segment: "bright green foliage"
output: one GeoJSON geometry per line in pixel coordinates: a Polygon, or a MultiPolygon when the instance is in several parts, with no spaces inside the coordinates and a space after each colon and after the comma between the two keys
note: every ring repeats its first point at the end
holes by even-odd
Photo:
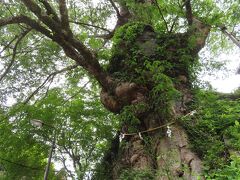
{"type": "Polygon", "coordinates": [[[150,171],[152,170],[124,170],[121,174],[120,178],[118,179],[123,180],[137,180],[141,179],[154,180],[154,173],[150,171]]]}
{"type": "Polygon", "coordinates": [[[240,160],[239,156],[230,156],[231,162],[223,167],[222,169],[217,169],[215,172],[208,176],[206,176],[208,180],[220,180],[224,179],[229,180],[238,180],[240,176],[240,160]]]}
{"type": "Polygon", "coordinates": [[[229,162],[229,153],[240,150],[239,142],[240,130],[238,121],[239,119],[240,105],[239,100],[222,99],[221,96],[213,92],[209,92],[199,91],[196,96],[196,100],[192,108],[198,112],[195,116],[186,116],[181,120],[186,129],[189,134],[190,140],[192,143],[192,148],[203,158],[205,165],[205,169],[206,173],[209,177],[219,179],[217,178],[228,176],[228,173],[232,173],[230,177],[240,177],[239,171],[233,172],[234,167],[236,169],[239,165],[239,156],[234,156],[233,162],[229,162]]]}
{"type": "Polygon", "coordinates": [[[146,67],[148,72],[153,75],[152,78],[153,82],[155,85],[151,91],[150,94],[150,99],[152,107],[154,111],[158,112],[160,116],[161,116],[167,119],[165,120],[170,120],[171,116],[171,110],[172,102],[180,97],[180,93],[174,87],[172,78],[168,76],[164,73],[166,68],[167,69],[171,66],[170,63],[167,63],[159,61],[155,61],[152,63],[146,61],[146,67]]]}
{"type": "Polygon", "coordinates": [[[130,43],[134,43],[137,36],[138,35],[142,33],[144,29],[145,25],[144,23],[136,22],[134,23],[127,23],[127,24],[120,27],[117,31],[114,36],[113,42],[117,49],[118,46],[119,48],[120,43],[125,43],[127,47],[128,46],[133,44],[130,43]]]}
{"type": "Polygon", "coordinates": [[[143,70],[143,67],[142,67],[145,57],[141,57],[142,55],[139,45],[137,45],[135,41],[136,41],[137,37],[143,32],[146,26],[145,24],[138,22],[131,22],[133,23],[128,23],[117,30],[113,38],[112,58],[111,59],[109,63],[109,65],[107,69],[112,75],[122,80],[128,81],[132,81],[136,82],[137,81],[142,77],[141,74],[143,70]]]}
{"type": "MultiPolygon", "coordinates": [[[[56,128],[57,140],[56,139],[57,148],[53,157],[56,161],[61,162],[62,156],[70,157],[68,156],[71,155],[75,157],[79,157],[81,165],[79,168],[77,165],[75,170],[77,177],[81,179],[86,176],[86,174],[95,162],[99,160],[103,152],[107,147],[107,141],[112,138],[113,124],[117,125],[117,122],[114,123],[114,117],[102,108],[99,101],[91,100],[83,100],[85,89],[78,93],[69,91],[67,94],[60,92],[60,89],[56,88],[49,91],[47,96],[41,99],[33,105],[17,106],[10,111],[9,114],[12,118],[16,118],[12,123],[8,123],[8,118],[5,119],[6,123],[1,125],[2,130],[1,131],[1,148],[0,157],[5,158],[11,161],[25,165],[33,168],[37,168],[37,170],[33,170],[16,165],[16,166],[0,160],[4,165],[4,169],[7,173],[7,177],[11,179],[18,179],[24,176],[38,178],[42,179],[48,153],[53,136],[53,129],[47,125],[40,129],[33,128],[29,122],[31,119],[39,119],[48,125],[50,125],[56,128]],[[67,148],[71,154],[63,153],[67,148]],[[5,140],[9,138],[9,142],[5,140]],[[68,97],[73,97],[69,99],[68,97]]],[[[86,93],[89,98],[91,97],[90,93],[86,93]]]]}
{"type": "Polygon", "coordinates": [[[18,122],[15,123],[9,122],[7,116],[1,116],[0,133],[0,160],[1,168],[3,171],[4,179],[20,179],[25,176],[30,178],[31,177],[35,179],[42,179],[43,177],[44,170],[46,163],[44,160],[46,156],[47,150],[46,145],[37,143],[37,141],[33,138],[33,134],[31,132],[29,123],[17,120],[18,122]]]}
{"type": "MultiPolygon", "coordinates": [[[[61,69],[76,63],[66,56],[61,48],[55,43],[35,30],[28,32],[16,47],[16,55],[13,56],[15,44],[22,34],[27,30],[25,25],[10,25],[0,28],[0,77],[9,64],[13,63],[8,73],[1,81],[0,96],[0,168],[4,173],[4,179],[20,179],[25,177],[29,179],[42,179],[53,134],[53,130],[45,125],[42,129],[34,128],[28,122],[33,119],[39,119],[56,128],[57,138],[57,148],[54,157],[55,161],[64,161],[63,157],[69,156],[68,149],[79,161],[80,165],[75,162],[76,167],[74,171],[80,180],[91,174],[96,162],[100,162],[103,154],[109,146],[115,129],[128,118],[127,123],[131,123],[131,127],[137,126],[139,122],[129,111],[144,111],[149,108],[143,104],[126,108],[123,112],[122,117],[117,118],[108,112],[101,106],[98,96],[100,90],[95,80],[80,67],[61,74],[51,74],[61,69]],[[13,98],[17,104],[7,107],[9,98],[13,98]],[[32,96],[28,102],[24,102],[31,94],[32,96]],[[88,85],[84,86],[85,81],[89,81],[88,85]],[[47,84],[42,84],[47,78],[47,84]],[[7,47],[3,52],[3,47],[7,47]]],[[[189,64],[193,57],[189,54],[190,47],[175,47],[179,55],[174,58],[167,48],[174,47],[182,40],[177,39],[173,33],[186,32],[187,26],[184,9],[181,1],[171,0],[156,0],[159,7],[149,4],[136,4],[134,0],[118,0],[119,4],[125,2],[131,13],[135,15],[131,22],[116,30],[115,37],[104,46],[104,41],[96,36],[109,32],[96,26],[107,28],[108,20],[116,12],[108,0],[91,1],[87,0],[67,0],[70,23],[74,35],[95,53],[103,67],[108,66],[109,60],[115,56],[116,60],[123,59],[128,60],[126,64],[130,67],[130,72],[118,72],[114,74],[119,80],[147,84],[151,76],[154,85],[151,94],[154,107],[160,107],[156,111],[164,115],[168,115],[171,102],[180,97],[173,85],[176,81],[171,74],[176,67],[191,75],[196,74],[196,68],[199,64],[189,64]],[[161,54],[162,57],[149,58],[141,54],[142,48],[139,44],[132,44],[139,34],[143,32],[147,23],[153,26],[157,34],[158,47],[152,47],[154,53],[161,54]],[[166,58],[174,60],[170,64],[166,58]],[[180,63],[175,63],[177,57],[180,63]],[[127,47],[121,48],[122,44],[127,47]]],[[[239,101],[221,100],[211,93],[200,93],[197,97],[196,103],[192,108],[197,110],[197,115],[191,119],[186,117],[182,120],[190,135],[194,150],[199,153],[205,161],[207,174],[210,179],[233,179],[239,177],[239,157],[232,156],[231,163],[227,149],[239,150],[239,101]],[[227,146],[223,140],[223,136],[229,140],[227,146]]],[[[210,51],[217,52],[232,48],[232,44],[220,33],[219,26],[223,25],[238,38],[240,34],[238,30],[240,17],[239,8],[239,2],[235,0],[220,1],[216,0],[192,0],[193,12],[196,17],[213,27],[207,42],[210,51]]],[[[37,17],[26,8],[20,0],[6,0],[0,3],[0,18],[7,18],[13,15],[23,14],[32,18],[38,22],[37,17]]],[[[122,179],[141,178],[152,179],[151,172],[126,172],[122,173],[122,179]]],[[[52,7],[58,12],[58,5],[56,0],[48,0],[52,7]]],[[[51,175],[50,179],[54,179],[54,165],[52,164],[50,171],[51,175]]],[[[42,7],[41,1],[33,0],[42,7]]],[[[69,173],[69,177],[76,178],[73,174],[69,173]]]]}
{"type": "Polygon", "coordinates": [[[117,116],[120,124],[124,126],[124,125],[128,127],[128,132],[136,133],[135,132],[137,131],[139,124],[140,126],[140,120],[136,117],[136,113],[137,114],[143,113],[149,111],[149,107],[150,108],[146,103],[139,103],[135,105],[133,105],[125,106],[120,114],[117,116]]]}
{"type": "Polygon", "coordinates": [[[137,111],[137,107],[133,105],[129,106],[124,107],[124,108],[119,116],[119,121],[123,124],[127,125],[128,129],[128,132],[132,133],[136,132],[137,128],[140,123],[139,119],[135,116],[134,112],[137,111]]]}

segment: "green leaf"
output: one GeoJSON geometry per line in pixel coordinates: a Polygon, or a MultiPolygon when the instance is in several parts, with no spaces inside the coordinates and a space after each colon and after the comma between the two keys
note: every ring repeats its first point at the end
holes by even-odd
{"type": "Polygon", "coordinates": [[[236,126],[239,126],[239,121],[236,120],[235,123],[236,126]]]}

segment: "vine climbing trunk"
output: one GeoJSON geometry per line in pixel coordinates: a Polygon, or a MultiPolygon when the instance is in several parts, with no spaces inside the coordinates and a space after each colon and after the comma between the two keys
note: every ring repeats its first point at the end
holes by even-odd
{"type": "Polygon", "coordinates": [[[113,56],[108,69],[113,87],[108,91],[103,89],[101,93],[101,100],[105,107],[111,111],[120,114],[120,119],[122,126],[120,132],[122,141],[118,147],[114,149],[110,156],[105,157],[107,169],[112,169],[106,174],[111,174],[111,179],[125,179],[130,177],[146,179],[176,179],[181,177],[187,179],[196,179],[201,177],[202,167],[201,161],[195,153],[191,151],[187,135],[178,120],[180,118],[191,114],[188,107],[191,103],[193,98],[191,87],[191,69],[197,61],[197,53],[203,47],[210,28],[204,25],[199,21],[195,20],[195,26],[188,32],[180,34],[162,34],[155,32],[150,25],[139,23],[129,23],[119,28],[115,34],[114,39],[113,56]]]}
{"type": "MultiPolygon", "coordinates": [[[[120,176],[123,180],[129,176],[132,177],[160,179],[176,179],[177,177],[181,177],[185,179],[196,179],[201,177],[202,167],[201,161],[194,152],[191,151],[186,133],[182,127],[177,123],[177,117],[184,115],[187,111],[184,102],[178,102],[171,106],[170,116],[167,115],[166,119],[162,116],[161,112],[157,112],[152,109],[147,112],[140,112],[140,116],[136,110],[134,113],[140,121],[139,123],[132,133],[127,130],[131,124],[131,119],[123,124],[122,135],[122,144],[119,148],[115,157],[111,160],[112,174],[111,179],[119,179],[120,176]]],[[[188,93],[182,96],[190,96],[188,93]]],[[[135,104],[134,108],[137,108],[135,104]]]]}

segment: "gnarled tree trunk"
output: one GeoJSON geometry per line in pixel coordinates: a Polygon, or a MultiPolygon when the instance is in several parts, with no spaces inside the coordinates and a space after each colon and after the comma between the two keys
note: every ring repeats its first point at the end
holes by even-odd
{"type": "Polygon", "coordinates": [[[193,19],[194,27],[190,31],[180,34],[157,34],[150,25],[140,24],[128,24],[123,27],[114,48],[115,53],[108,69],[113,87],[111,91],[102,90],[101,97],[102,102],[106,108],[113,112],[117,113],[124,114],[126,107],[131,109],[129,113],[133,116],[124,116],[121,133],[123,138],[121,143],[116,152],[112,152],[112,155],[105,159],[108,163],[108,169],[111,169],[111,179],[118,179],[120,178],[125,179],[131,176],[142,179],[176,179],[180,177],[187,179],[196,179],[201,177],[202,167],[201,161],[195,153],[191,151],[186,132],[177,121],[177,119],[189,113],[188,104],[190,104],[193,96],[191,90],[191,72],[190,68],[197,60],[197,54],[204,44],[210,28],[206,26],[196,19],[193,19]],[[123,35],[127,33],[128,29],[135,29],[134,36],[129,40],[123,35]],[[132,122],[135,117],[139,121],[135,125],[132,122]],[[190,46],[189,45],[194,36],[194,44],[190,46]],[[178,92],[175,98],[174,92],[178,92]],[[135,64],[131,64],[134,60],[135,64]],[[162,68],[159,72],[157,71],[162,68]]]}

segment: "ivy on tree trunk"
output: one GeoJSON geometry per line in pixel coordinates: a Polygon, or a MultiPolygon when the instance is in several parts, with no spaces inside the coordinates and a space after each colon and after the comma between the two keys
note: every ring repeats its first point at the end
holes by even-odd
{"type": "Polygon", "coordinates": [[[120,130],[123,139],[116,152],[110,152],[115,155],[105,159],[106,163],[106,169],[111,169],[112,179],[125,178],[132,175],[133,177],[137,174],[142,177],[158,177],[162,179],[181,177],[189,179],[196,179],[201,176],[202,168],[201,161],[194,152],[190,150],[187,134],[178,122],[178,118],[189,113],[188,105],[192,102],[191,81],[191,68],[197,61],[197,54],[203,45],[210,29],[199,21],[194,19],[193,22],[195,26],[201,27],[201,29],[194,28],[185,33],[173,34],[157,33],[150,25],[137,22],[125,24],[125,25],[116,30],[114,38],[113,55],[108,68],[111,79],[115,81],[115,88],[113,92],[108,92],[103,89],[101,95],[101,99],[106,108],[115,113],[120,113],[122,125],[122,130],[120,130]],[[167,131],[172,134],[167,135],[167,131]],[[171,125],[166,125],[171,122],[171,125]],[[163,126],[163,128],[157,128],[163,126]]]}

